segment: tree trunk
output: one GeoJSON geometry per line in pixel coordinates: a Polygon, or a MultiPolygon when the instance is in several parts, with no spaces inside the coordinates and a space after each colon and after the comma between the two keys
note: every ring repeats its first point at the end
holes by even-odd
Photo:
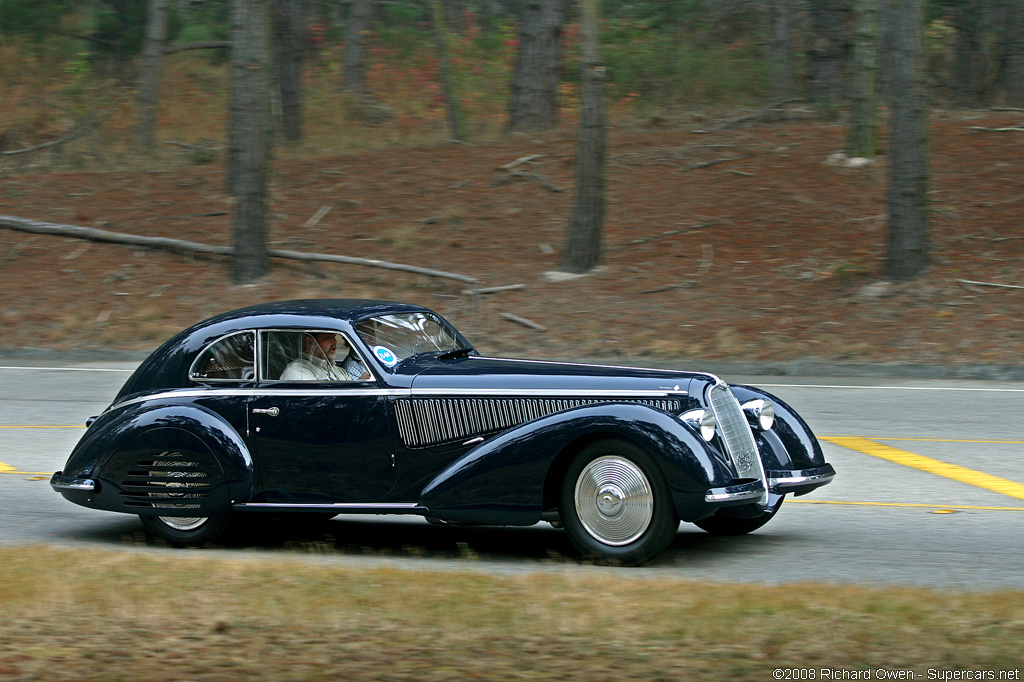
{"type": "Polygon", "coordinates": [[[143,66],[140,78],[138,106],[139,111],[136,134],[139,145],[148,152],[154,148],[155,141],[161,59],[167,36],[167,0],[150,0],[147,22],[147,27],[143,58],[143,66]]]}
{"type": "Polygon", "coordinates": [[[873,158],[878,151],[877,82],[878,0],[855,0],[855,30],[850,79],[851,114],[847,142],[847,156],[873,158]]]}
{"type": "Polygon", "coordinates": [[[273,37],[279,106],[277,113],[277,128],[285,140],[298,141],[302,139],[303,129],[303,65],[305,46],[306,21],[305,0],[273,0],[273,37]]]}
{"type": "Polygon", "coordinates": [[[928,191],[929,175],[927,152],[927,121],[925,85],[923,77],[923,12],[925,0],[892,0],[893,6],[889,13],[892,22],[891,87],[890,159],[889,216],[889,242],[886,275],[895,280],[910,279],[922,273],[929,263],[928,191]]]}
{"type": "Polygon", "coordinates": [[[976,106],[982,103],[987,78],[986,57],[984,47],[982,8],[973,3],[964,2],[953,12],[953,21],[956,32],[956,39],[954,45],[954,102],[961,106],[976,106]]]}
{"type": "Polygon", "coordinates": [[[605,210],[604,183],[604,166],[606,143],[604,96],[605,68],[601,62],[598,30],[599,0],[582,0],[581,28],[583,51],[581,70],[580,123],[577,158],[574,198],[562,268],[571,273],[584,273],[596,266],[602,258],[602,236],[605,210]]]}
{"type": "Polygon", "coordinates": [[[228,148],[229,192],[236,198],[233,225],[233,280],[237,283],[247,283],[262,277],[268,270],[266,231],[268,208],[267,182],[269,173],[272,135],[270,96],[272,77],[270,59],[270,0],[230,0],[231,61],[228,148]]]}
{"type": "Polygon", "coordinates": [[[465,140],[462,122],[462,114],[454,91],[447,52],[447,33],[444,16],[443,5],[443,0],[432,0],[431,8],[436,58],[444,97],[449,128],[452,139],[459,141],[465,140]]]}
{"type": "Polygon", "coordinates": [[[792,11],[789,0],[771,0],[764,5],[767,16],[768,56],[770,75],[770,99],[775,100],[790,98],[793,93],[793,55],[792,32],[792,11]]]}
{"type": "Polygon", "coordinates": [[[1024,0],[1006,0],[1003,45],[1003,60],[1005,65],[1003,73],[1004,86],[1009,104],[1019,105],[1024,104],[1024,0]]]}
{"type": "Polygon", "coordinates": [[[366,63],[365,59],[366,41],[372,16],[373,6],[373,0],[354,0],[346,30],[342,85],[342,89],[357,94],[364,94],[366,90],[366,63]]]}
{"type": "Polygon", "coordinates": [[[519,45],[512,81],[507,132],[550,129],[557,125],[557,100],[559,80],[561,40],[565,11],[564,0],[521,0],[520,11],[519,45]]]}
{"type": "Polygon", "coordinates": [[[838,106],[842,103],[843,89],[842,68],[847,49],[846,30],[850,0],[810,0],[810,34],[807,49],[807,99],[814,104],[829,106],[838,106]]]}

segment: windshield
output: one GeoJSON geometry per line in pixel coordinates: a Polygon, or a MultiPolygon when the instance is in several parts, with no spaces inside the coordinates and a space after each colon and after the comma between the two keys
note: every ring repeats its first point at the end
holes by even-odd
{"type": "Polygon", "coordinates": [[[408,358],[422,353],[441,352],[471,348],[460,339],[449,325],[438,317],[425,313],[415,312],[378,316],[361,322],[356,325],[357,332],[379,362],[389,369],[408,358]]]}

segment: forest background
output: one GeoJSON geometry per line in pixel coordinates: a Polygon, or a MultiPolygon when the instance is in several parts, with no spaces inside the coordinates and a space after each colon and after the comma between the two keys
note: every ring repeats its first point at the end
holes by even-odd
{"type": "MultiPolygon", "coordinates": [[[[1020,230],[1023,1],[884,2],[844,0],[608,1],[600,6],[599,36],[602,101],[607,108],[600,266],[582,278],[560,274],[574,199],[582,102],[580,6],[556,2],[279,0],[269,4],[272,144],[266,172],[266,245],[272,249],[347,256],[427,268],[443,275],[278,258],[246,287],[231,283],[227,260],[212,256],[2,230],[0,348],[146,349],[203,316],[253,302],[304,296],[361,296],[415,301],[447,315],[485,350],[534,356],[689,361],[713,359],[904,361],[1000,367],[1017,363],[1024,312],[1020,230]],[[900,9],[909,9],[920,30],[915,66],[927,120],[924,210],[928,259],[911,277],[888,277],[891,252],[892,80],[903,34],[886,29],[900,9]],[[533,29],[555,36],[552,120],[517,124],[517,66],[533,29]],[[849,153],[857,111],[868,112],[869,147],[849,153]],[[289,122],[289,104],[298,101],[299,125],[289,122]]],[[[0,214],[145,238],[174,238],[231,249],[239,198],[229,186],[232,4],[226,1],[2,0],[0,12],[0,214]],[[164,5],[167,21],[151,130],[146,131],[146,33],[156,4],[164,5]]]]}

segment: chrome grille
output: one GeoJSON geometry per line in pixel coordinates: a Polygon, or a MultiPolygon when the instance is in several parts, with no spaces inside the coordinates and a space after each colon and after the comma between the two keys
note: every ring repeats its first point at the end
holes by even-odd
{"type": "Polygon", "coordinates": [[[727,453],[734,464],[738,478],[763,479],[756,445],[745,416],[735,396],[726,384],[717,384],[710,389],[709,398],[727,453]]]}
{"type": "Polygon", "coordinates": [[[621,402],[645,405],[676,414],[682,409],[678,399],[602,399],[490,398],[416,399],[398,399],[396,409],[400,437],[407,447],[423,447],[453,442],[500,431],[567,409],[600,403],[621,402]]]}

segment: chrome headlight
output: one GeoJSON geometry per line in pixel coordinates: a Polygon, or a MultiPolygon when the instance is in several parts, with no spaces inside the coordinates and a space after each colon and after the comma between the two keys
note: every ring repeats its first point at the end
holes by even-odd
{"type": "Polygon", "coordinates": [[[771,429],[774,423],[774,405],[770,400],[764,399],[757,399],[743,403],[742,408],[752,425],[763,431],[771,429]]]}
{"type": "Polygon", "coordinates": [[[709,443],[714,438],[717,426],[714,414],[710,409],[696,409],[687,412],[679,416],[681,420],[699,430],[702,438],[709,443]]]}

